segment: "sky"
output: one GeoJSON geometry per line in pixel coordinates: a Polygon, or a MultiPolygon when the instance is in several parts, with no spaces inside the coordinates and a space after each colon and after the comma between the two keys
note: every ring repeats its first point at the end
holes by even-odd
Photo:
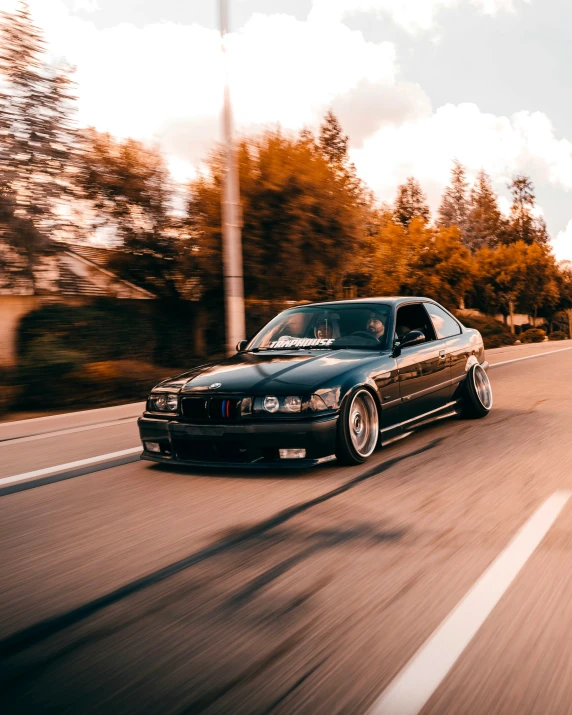
{"type": "MultiPolygon", "coordinates": [[[[226,42],[236,131],[251,134],[266,126],[280,124],[287,129],[317,128],[326,111],[332,107],[350,138],[350,155],[360,175],[383,201],[393,201],[398,184],[412,174],[420,181],[435,212],[455,157],[466,166],[471,181],[481,167],[491,175],[504,211],[509,209],[508,181],[516,173],[529,173],[534,181],[540,211],[545,216],[557,258],[572,260],[572,105],[566,89],[572,84],[572,50],[567,35],[572,23],[572,4],[564,0],[228,0],[231,32],[226,42]]],[[[218,25],[218,0],[28,0],[35,21],[46,35],[52,62],[67,61],[76,67],[79,123],[116,135],[160,143],[175,179],[183,181],[193,177],[219,137],[224,71],[218,25]]],[[[0,10],[13,10],[17,0],[0,0],[0,10]]]]}

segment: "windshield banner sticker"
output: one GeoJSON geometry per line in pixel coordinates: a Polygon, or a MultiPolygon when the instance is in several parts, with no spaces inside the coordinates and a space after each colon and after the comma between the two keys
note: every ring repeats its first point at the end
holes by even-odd
{"type": "Polygon", "coordinates": [[[269,346],[271,348],[307,347],[320,346],[329,346],[334,342],[334,338],[330,339],[321,338],[323,339],[309,338],[294,338],[290,339],[281,339],[271,342],[269,346]]]}

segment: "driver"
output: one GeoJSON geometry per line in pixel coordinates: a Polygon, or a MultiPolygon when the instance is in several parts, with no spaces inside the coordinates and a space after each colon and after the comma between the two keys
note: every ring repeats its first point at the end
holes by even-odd
{"type": "Polygon", "coordinates": [[[367,320],[366,327],[366,331],[378,340],[380,340],[383,338],[385,331],[385,327],[384,323],[380,314],[372,311],[369,316],[367,320]]]}

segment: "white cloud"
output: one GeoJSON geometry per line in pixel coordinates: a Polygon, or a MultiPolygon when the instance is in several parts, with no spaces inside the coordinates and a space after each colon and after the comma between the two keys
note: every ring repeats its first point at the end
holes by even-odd
{"type": "Polygon", "coordinates": [[[528,0],[314,0],[310,18],[314,21],[333,23],[340,22],[346,17],[358,13],[366,13],[391,17],[395,23],[412,33],[416,33],[433,29],[439,12],[456,7],[462,4],[471,4],[479,9],[482,13],[493,16],[502,11],[514,13],[517,2],[528,2],[528,0]]]}
{"type": "MultiPolygon", "coordinates": [[[[421,86],[400,81],[394,44],[367,42],[361,32],[351,30],[339,20],[350,7],[389,12],[406,23],[408,17],[429,28],[438,10],[469,1],[490,13],[513,8],[511,0],[317,0],[307,23],[286,15],[253,15],[240,31],[227,37],[236,124],[241,131],[256,131],[265,124],[279,122],[286,128],[297,129],[305,125],[316,126],[328,107],[336,109],[352,139],[352,156],[361,175],[383,200],[393,200],[397,185],[410,175],[418,177],[435,208],[448,178],[454,156],[468,167],[470,178],[482,167],[492,175],[498,189],[504,189],[513,172],[529,171],[537,182],[547,182],[566,190],[572,189],[572,143],[556,137],[550,121],[543,113],[521,112],[509,117],[484,113],[474,104],[446,105],[434,110],[421,86]]],[[[128,136],[161,143],[176,179],[191,178],[219,133],[223,70],[219,33],[195,24],[156,23],[140,27],[124,23],[101,31],[91,22],[73,15],[63,0],[29,0],[36,21],[45,31],[54,59],[66,58],[77,67],[79,121],[121,137],[128,136]]],[[[13,9],[16,0],[0,0],[0,9],[13,9]]],[[[95,7],[93,0],[81,0],[85,6],[95,7]]]]}
{"type": "MultiPolygon", "coordinates": [[[[74,16],[62,0],[30,0],[34,20],[45,32],[54,61],[64,58],[77,67],[78,121],[121,137],[132,137],[159,141],[166,150],[186,162],[197,163],[219,135],[219,118],[223,89],[223,62],[218,32],[198,25],[186,25],[164,22],[139,27],[125,23],[101,31],[90,21],[74,16]]],[[[290,16],[254,14],[239,32],[228,36],[229,65],[235,117],[238,129],[250,130],[264,124],[280,122],[286,128],[298,129],[305,125],[316,125],[336,97],[346,95],[365,83],[375,91],[396,88],[397,73],[394,44],[366,42],[362,34],[340,23],[332,25],[299,21],[290,16]]],[[[409,117],[413,111],[407,101],[408,85],[400,89],[400,100],[409,117]]],[[[0,0],[0,8],[10,9],[15,0],[0,0]]],[[[412,85],[413,102],[419,102],[420,89],[412,85]]]]}
{"type": "Polygon", "coordinates": [[[98,0],[73,0],[73,7],[74,11],[94,12],[100,9],[98,4],[98,0]]]}
{"type": "Polygon", "coordinates": [[[572,220],[571,218],[565,229],[559,232],[556,237],[552,242],[553,251],[558,261],[567,260],[572,262],[572,220]]]}
{"type": "Polygon", "coordinates": [[[352,157],[360,174],[383,200],[394,199],[396,186],[410,175],[416,176],[428,193],[434,208],[438,201],[443,187],[448,181],[452,160],[456,157],[467,167],[470,178],[474,177],[480,168],[484,168],[492,177],[498,188],[503,188],[515,172],[530,172],[536,182],[545,181],[566,190],[572,190],[572,143],[563,139],[557,139],[549,119],[542,113],[520,112],[509,118],[481,112],[476,104],[446,105],[417,119],[395,126],[384,126],[365,141],[362,149],[352,150],[352,157]]]}

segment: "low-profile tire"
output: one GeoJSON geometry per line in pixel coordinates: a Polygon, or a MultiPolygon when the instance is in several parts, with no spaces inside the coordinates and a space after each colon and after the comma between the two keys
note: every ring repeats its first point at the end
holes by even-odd
{"type": "Polygon", "coordinates": [[[357,388],[344,399],[338,421],[336,443],[336,456],[339,462],[348,465],[362,464],[372,454],[376,447],[379,439],[379,415],[375,400],[370,392],[364,388],[357,388]]]}
{"type": "Polygon", "coordinates": [[[492,407],[493,401],[492,389],[486,372],[480,364],[475,364],[468,371],[464,386],[464,393],[461,405],[461,416],[466,418],[473,419],[482,418],[489,414],[492,407]]]}

